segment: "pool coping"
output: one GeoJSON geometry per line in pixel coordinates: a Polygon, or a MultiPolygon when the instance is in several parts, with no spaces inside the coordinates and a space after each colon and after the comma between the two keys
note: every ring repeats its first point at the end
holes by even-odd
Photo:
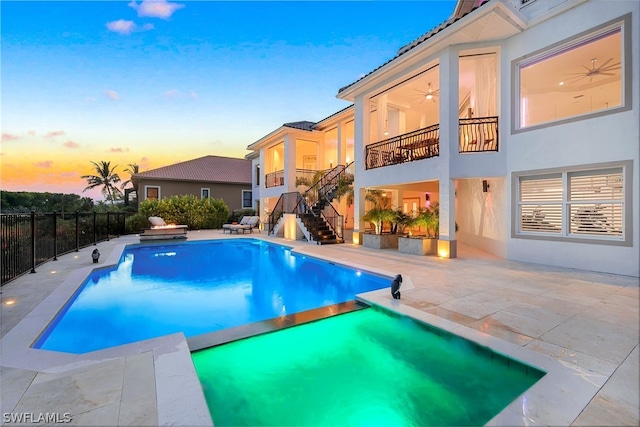
{"type": "Polygon", "coordinates": [[[571,425],[607,380],[607,376],[582,369],[575,365],[563,363],[551,357],[437,316],[403,304],[399,301],[388,298],[385,293],[379,290],[357,295],[358,299],[373,306],[378,306],[399,314],[404,315],[473,342],[494,352],[516,360],[546,372],[544,376],[484,425],[493,426],[571,425]]]}
{"type": "MultiPolygon", "coordinates": [[[[63,353],[31,348],[33,344],[93,271],[116,267],[126,246],[135,246],[139,243],[117,245],[101,267],[84,267],[71,272],[66,280],[0,340],[2,351],[2,366],[47,372],[63,372],[149,351],[153,352],[157,399],[158,424],[163,425],[214,425],[192,361],[188,341],[183,334],[179,333],[82,354],[63,353]]],[[[402,314],[467,339],[491,350],[545,371],[546,375],[493,418],[487,425],[570,425],[607,380],[606,376],[582,369],[574,365],[564,364],[553,358],[406,305],[389,297],[389,288],[356,295],[357,300],[402,314]]],[[[256,236],[251,238],[290,248],[292,252],[387,277],[394,277],[395,273],[328,256],[322,257],[306,252],[303,247],[293,247],[269,241],[256,236]]],[[[415,289],[411,276],[403,275],[402,289],[415,289]]]]}

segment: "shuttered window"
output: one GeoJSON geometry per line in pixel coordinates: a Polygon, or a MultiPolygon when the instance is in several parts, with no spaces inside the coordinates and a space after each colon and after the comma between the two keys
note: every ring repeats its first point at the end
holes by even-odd
{"type": "Polygon", "coordinates": [[[575,173],[569,175],[569,196],[568,207],[570,214],[570,233],[578,235],[607,236],[621,237],[623,233],[623,215],[624,209],[623,178],[621,169],[600,171],[596,174],[575,173]]]}
{"type": "Polygon", "coordinates": [[[546,177],[525,177],[521,178],[520,187],[520,207],[521,231],[530,232],[562,233],[563,186],[562,181],[562,174],[546,177]]]}
{"type": "Polygon", "coordinates": [[[527,176],[519,176],[518,217],[518,234],[551,235],[568,237],[622,240],[624,236],[624,172],[622,167],[608,169],[527,176]]]}

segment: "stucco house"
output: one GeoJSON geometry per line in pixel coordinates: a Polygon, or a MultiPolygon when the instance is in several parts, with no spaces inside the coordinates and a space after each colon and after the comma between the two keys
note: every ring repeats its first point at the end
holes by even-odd
{"type": "Polygon", "coordinates": [[[253,207],[253,201],[251,181],[252,167],[251,160],[210,155],[138,173],[132,176],[132,183],[138,189],[140,201],[151,199],[160,199],[176,195],[193,195],[197,197],[223,199],[231,211],[240,209],[253,207]]]}
{"type": "MultiPolygon", "coordinates": [[[[347,111],[352,124],[354,191],[354,243],[364,231],[365,194],[373,188],[389,194],[393,205],[406,210],[439,201],[440,215],[438,255],[456,258],[458,241],[508,259],[636,276],[640,276],[640,208],[638,199],[640,147],[638,87],[639,79],[640,2],[589,0],[514,0],[460,1],[450,19],[399,49],[396,56],[358,80],[338,90],[337,97],[353,104],[347,111]]],[[[297,136],[286,137],[286,125],[247,148],[261,152],[253,161],[264,171],[281,173],[282,192],[294,190],[294,163],[299,167],[297,155],[287,149],[295,141],[316,135],[317,158],[325,168],[329,166],[316,125],[310,125],[297,136]],[[274,139],[282,140],[281,164],[277,165],[265,149],[274,139]]],[[[256,199],[269,200],[277,196],[263,181],[256,199]]]]}
{"type": "Polygon", "coordinates": [[[354,137],[353,106],[348,107],[318,122],[303,121],[286,123],[247,147],[252,151],[247,157],[252,159],[255,197],[258,201],[256,206],[268,231],[278,235],[293,234],[300,238],[326,243],[344,241],[344,229],[353,224],[353,207],[347,204],[346,199],[338,200],[331,196],[326,205],[321,207],[323,223],[303,226],[304,212],[303,205],[307,205],[310,210],[324,192],[317,184],[319,179],[327,181],[322,183],[325,189],[334,189],[338,179],[342,177],[353,177],[354,137]],[[287,226],[273,219],[274,213],[281,213],[283,205],[288,206],[284,213],[293,216],[288,221],[300,223],[287,226]],[[322,232],[331,229],[331,234],[322,232]]]}

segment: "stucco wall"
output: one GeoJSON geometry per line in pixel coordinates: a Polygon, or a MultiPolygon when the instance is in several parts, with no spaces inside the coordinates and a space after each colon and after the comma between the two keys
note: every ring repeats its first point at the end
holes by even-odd
{"type": "Polygon", "coordinates": [[[458,225],[457,240],[501,257],[506,257],[506,238],[508,230],[507,225],[507,187],[505,178],[486,178],[489,185],[488,192],[483,192],[483,179],[475,178],[471,179],[460,179],[456,181],[456,221],[458,225]]]}
{"type": "Polygon", "coordinates": [[[242,190],[252,190],[252,184],[222,184],[206,182],[163,181],[161,180],[140,180],[139,184],[140,200],[141,201],[146,199],[145,186],[155,186],[160,187],[160,198],[163,199],[175,195],[186,195],[190,194],[200,198],[201,195],[201,188],[210,188],[210,198],[223,199],[229,208],[230,211],[242,208],[242,190]]]}
{"type": "MultiPolygon", "coordinates": [[[[557,124],[508,135],[507,164],[509,173],[516,171],[532,171],[549,168],[566,168],[578,165],[588,165],[609,162],[632,161],[632,179],[625,184],[632,195],[632,215],[625,219],[632,221],[631,246],[615,246],[611,245],[524,239],[509,235],[507,239],[507,257],[511,259],[597,271],[640,276],[640,219],[640,205],[638,201],[640,146],[638,87],[640,57],[637,42],[640,38],[640,3],[632,1],[593,1],[581,4],[554,18],[529,29],[525,34],[514,37],[506,42],[504,68],[509,68],[513,60],[580,33],[587,31],[632,12],[631,27],[631,86],[626,89],[632,93],[631,110],[598,116],[563,124],[557,124]]],[[[508,178],[507,204],[510,208],[518,200],[512,200],[512,181],[508,178]]],[[[513,103],[509,91],[503,91],[502,105],[510,107],[513,103]]],[[[511,118],[511,111],[503,107],[502,116],[511,118]]],[[[510,80],[505,87],[512,86],[512,74],[504,72],[505,76],[510,80]]],[[[513,208],[507,217],[509,222],[513,221],[513,208]]]]}

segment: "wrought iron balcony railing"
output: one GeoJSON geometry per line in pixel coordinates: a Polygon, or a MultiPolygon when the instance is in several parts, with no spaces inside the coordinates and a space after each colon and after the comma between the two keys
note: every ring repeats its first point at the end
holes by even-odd
{"type": "Polygon", "coordinates": [[[365,153],[365,168],[370,169],[434,157],[439,155],[439,124],[431,126],[381,141],[367,146],[365,153]]]}
{"type": "MultiPolygon", "coordinates": [[[[368,145],[365,150],[365,169],[371,169],[430,158],[439,156],[440,146],[440,131],[439,123],[428,127],[391,138],[368,145]]],[[[459,119],[459,153],[465,153],[498,151],[498,117],[484,117],[480,118],[459,119]]]]}
{"type": "Polygon", "coordinates": [[[485,117],[481,118],[459,119],[459,152],[464,153],[494,151],[498,151],[498,117],[485,117]]]}

